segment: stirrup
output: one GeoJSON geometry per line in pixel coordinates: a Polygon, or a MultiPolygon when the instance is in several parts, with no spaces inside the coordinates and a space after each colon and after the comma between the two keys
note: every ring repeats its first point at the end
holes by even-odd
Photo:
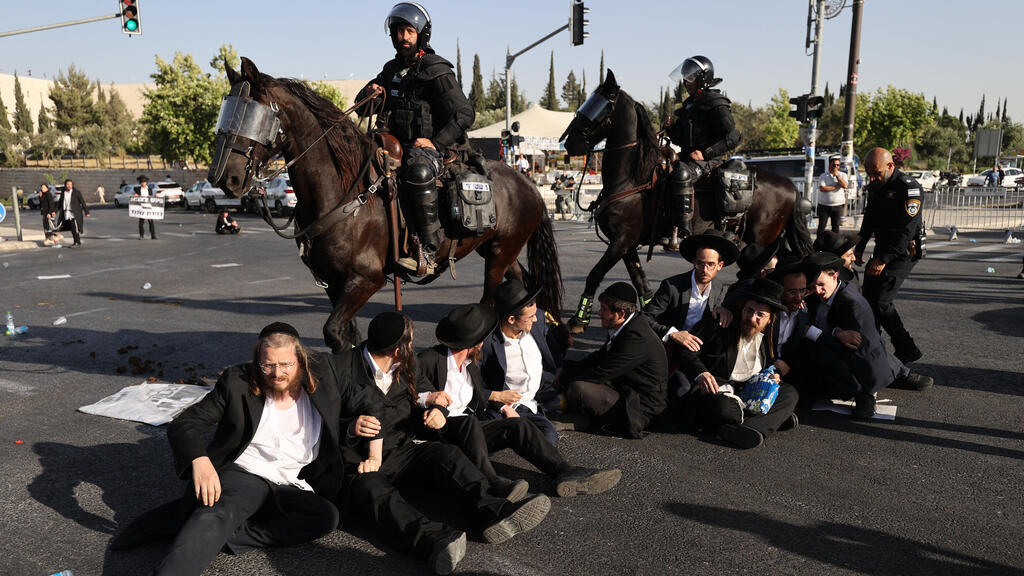
{"type": "Polygon", "coordinates": [[[432,275],[435,271],[435,264],[432,257],[428,258],[426,252],[420,243],[416,242],[416,259],[411,256],[402,257],[395,261],[395,264],[407,270],[416,276],[432,275]]]}

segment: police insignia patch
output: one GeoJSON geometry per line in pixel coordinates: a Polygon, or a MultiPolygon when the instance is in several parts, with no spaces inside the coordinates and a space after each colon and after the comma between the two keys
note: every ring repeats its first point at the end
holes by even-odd
{"type": "Polygon", "coordinates": [[[919,188],[912,188],[908,189],[907,194],[910,197],[919,197],[921,193],[921,189],[919,188]]]}
{"type": "Polygon", "coordinates": [[[909,216],[914,217],[919,213],[921,205],[921,200],[917,199],[913,199],[905,201],[905,210],[909,216]]]}

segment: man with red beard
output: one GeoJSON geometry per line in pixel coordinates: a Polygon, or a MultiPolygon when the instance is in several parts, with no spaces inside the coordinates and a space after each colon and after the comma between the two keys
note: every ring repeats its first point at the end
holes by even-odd
{"type": "Polygon", "coordinates": [[[748,449],[760,446],[766,437],[775,431],[796,428],[797,420],[793,413],[799,394],[791,385],[781,382],[777,398],[767,414],[745,415],[743,406],[737,395],[750,378],[757,375],[775,361],[777,351],[770,325],[785,308],[779,300],[783,287],[770,279],[758,278],[751,287],[737,294],[740,307],[736,320],[726,328],[713,321],[704,321],[695,328],[694,333],[703,343],[699,352],[688,349],[680,351],[680,370],[694,385],[681,404],[682,416],[692,428],[710,433],[717,433],[721,438],[738,447],[748,449]]]}

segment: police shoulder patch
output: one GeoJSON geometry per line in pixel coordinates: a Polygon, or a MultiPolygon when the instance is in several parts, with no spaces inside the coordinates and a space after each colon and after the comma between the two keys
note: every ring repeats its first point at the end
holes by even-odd
{"type": "Polygon", "coordinates": [[[907,190],[907,193],[908,197],[919,197],[921,193],[921,189],[919,188],[911,188],[907,190]]]}
{"type": "Polygon", "coordinates": [[[917,199],[910,199],[905,202],[905,209],[907,214],[911,217],[915,217],[919,213],[921,206],[921,200],[917,199]]]}

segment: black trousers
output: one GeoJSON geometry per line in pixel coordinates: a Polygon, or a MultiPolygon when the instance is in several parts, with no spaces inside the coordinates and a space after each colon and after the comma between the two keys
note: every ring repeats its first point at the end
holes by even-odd
{"type": "Polygon", "coordinates": [[[916,260],[907,259],[895,260],[886,265],[881,274],[874,276],[864,276],[863,281],[862,293],[871,307],[880,328],[887,332],[892,340],[897,356],[902,356],[917,350],[916,343],[904,326],[900,316],[895,307],[894,301],[900,288],[916,264],[916,260]]]}
{"type": "Polygon", "coordinates": [[[836,233],[840,232],[841,219],[845,213],[845,204],[833,206],[829,206],[818,204],[817,209],[818,222],[816,235],[820,236],[825,229],[830,218],[831,220],[831,230],[836,233]]]}
{"type": "Polygon", "coordinates": [[[149,226],[149,231],[152,239],[156,239],[155,226],[154,220],[150,219],[144,219],[140,218],[138,226],[139,228],[139,237],[142,238],[145,236],[145,231],[144,226],[147,221],[149,226]]]}
{"type": "Polygon", "coordinates": [[[485,526],[497,520],[507,500],[488,494],[489,484],[483,475],[457,447],[434,442],[416,444],[411,441],[385,454],[379,472],[356,474],[354,469],[345,471],[355,475],[350,485],[350,500],[354,509],[373,523],[384,538],[397,548],[416,552],[423,556],[429,556],[439,539],[451,530],[442,523],[431,521],[403,498],[395,484],[407,483],[447,489],[446,495],[453,494],[459,502],[475,509],[475,524],[485,526]]]}
{"type": "Polygon", "coordinates": [[[221,498],[211,507],[198,505],[175,538],[167,555],[153,573],[172,575],[200,574],[226,545],[232,553],[239,554],[256,547],[286,546],[307,542],[330,532],[339,525],[339,512],[332,502],[312,492],[289,486],[273,485],[262,478],[248,472],[233,464],[229,464],[218,471],[222,488],[221,498]]]}
{"type": "MultiPolygon", "coordinates": [[[[533,412],[526,406],[520,405],[515,409],[521,418],[525,418],[534,423],[548,441],[555,447],[558,441],[558,433],[553,423],[549,420],[543,407],[538,403],[538,412],[533,412]]],[[[482,417],[486,420],[494,420],[505,419],[504,415],[497,411],[489,408],[482,417]]]]}
{"type": "Polygon", "coordinates": [[[574,381],[567,388],[565,393],[568,405],[571,410],[590,416],[600,422],[626,425],[626,416],[620,393],[614,388],[605,384],[583,381],[574,381]]]}
{"type": "MultiPolygon", "coordinates": [[[[734,420],[725,415],[735,412],[736,401],[721,394],[708,394],[693,390],[683,398],[682,409],[684,416],[692,419],[691,423],[694,428],[711,433],[724,424],[739,424],[739,420],[734,420]]],[[[786,383],[781,383],[777,399],[767,414],[753,416],[747,415],[741,423],[756,430],[766,437],[775,432],[792,414],[800,396],[794,387],[786,383]]]]}
{"type": "Polygon", "coordinates": [[[490,453],[509,448],[550,477],[556,477],[569,467],[558,451],[544,436],[538,427],[528,419],[524,417],[495,420],[481,420],[473,415],[449,417],[445,428],[437,432],[444,442],[457,445],[469,459],[483,474],[490,481],[498,477],[489,458],[490,453]]]}

